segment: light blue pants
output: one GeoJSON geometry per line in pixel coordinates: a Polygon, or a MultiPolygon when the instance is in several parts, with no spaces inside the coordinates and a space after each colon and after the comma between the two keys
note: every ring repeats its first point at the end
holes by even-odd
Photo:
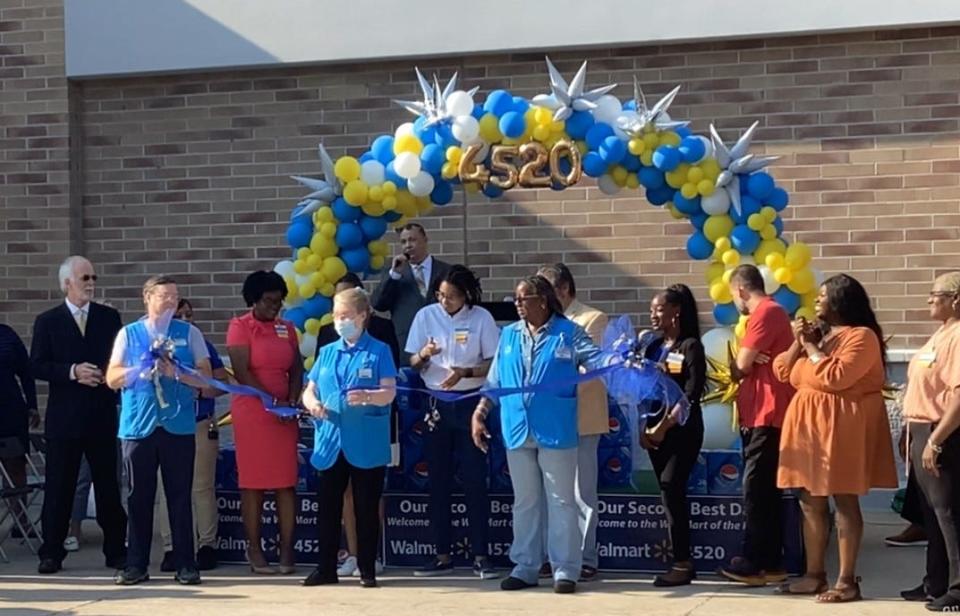
{"type": "Polygon", "coordinates": [[[580,576],[582,561],[582,536],[578,525],[579,511],[576,500],[576,479],[579,448],[551,449],[540,447],[531,439],[519,448],[506,451],[514,494],[513,517],[513,541],[509,557],[516,564],[510,575],[531,584],[537,584],[545,535],[548,556],[553,570],[554,581],[564,579],[576,582],[580,576]],[[544,509],[548,515],[546,529],[542,523],[544,509]]]}
{"type": "Polygon", "coordinates": [[[596,569],[598,565],[598,556],[597,531],[599,518],[598,511],[598,447],[601,435],[582,435],[579,440],[576,488],[576,502],[579,509],[579,527],[582,538],[582,557],[583,565],[596,569]]]}

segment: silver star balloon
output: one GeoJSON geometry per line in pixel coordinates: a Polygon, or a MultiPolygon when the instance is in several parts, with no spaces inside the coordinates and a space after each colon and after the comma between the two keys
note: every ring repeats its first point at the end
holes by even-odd
{"type": "Polygon", "coordinates": [[[732,147],[728,148],[723,142],[713,124],[710,125],[711,139],[715,149],[715,157],[722,171],[716,181],[716,187],[725,189],[729,196],[733,209],[738,215],[742,212],[739,174],[749,174],[764,168],[779,158],[775,156],[756,156],[747,153],[759,122],[754,122],[740,137],[732,147]]]}
{"type": "Polygon", "coordinates": [[[614,89],[618,84],[612,84],[584,92],[587,62],[583,63],[569,85],[547,56],[546,60],[550,81],[551,93],[534,96],[533,103],[554,110],[553,120],[558,121],[566,120],[575,111],[582,111],[595,109],[597,100],[614,89]]]}
{"type": "Polygon", "coordinates": [[[681,88],[679,85],[668,93],[649,109],[646,99],[638,80],[634,76],[634,100],[636,107],[636,115],[632,114],[625,115],[618,118],[618,124],[621,129],[635,137],[641,136],[648,125],[652,125],[657,131],[669,130],[685,126],[690,123],[683,121],[672,121],[666,113],[681,88]]]}
{"type": "Polygon", "coordinates": [[[295,210],[294,218],[300,216],[311,214],[322,206],[333,201],[342,194],[342,186],[335,174],[335,166],[333,161],[321,143],[318,148],[323,180],[300,176],[289,176],[312,191],[300,203],[295,210]]]}
{"type": "MultiPolygon", "coordinates": [[[[441,92],[437,78],[435,74],[433,87],[418,69],[414,68],[424,97],[423,101],[393,100],[400,105],[415,115],[424,117],[426,127],[439,123],[452,117],[446,107],[447,98],[457,89],[458,72],[454,74],[444,89],[441,92]]],[[[472,97],[480,89],[476,87],[466,92],[472,97]]]]}

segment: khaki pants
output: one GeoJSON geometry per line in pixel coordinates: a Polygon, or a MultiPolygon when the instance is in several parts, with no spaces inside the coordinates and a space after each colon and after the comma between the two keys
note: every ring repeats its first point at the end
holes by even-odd
{"type": "MultiPolygon", "coordinates": [[[[216,548],[218,517],[215,490],[215,473],[220,441],[208,439],[208,419],[196,423],[194,474],[192,488],[192,496],[193,518],[197,540],[197,549],[206,546],[216,548]]],[[[155,518],[158,523],[165,553],[172,550],[172,540],[166,500],[163,489],[162,480],[158,480],[157,497],[155,507],[155,518]]]]}

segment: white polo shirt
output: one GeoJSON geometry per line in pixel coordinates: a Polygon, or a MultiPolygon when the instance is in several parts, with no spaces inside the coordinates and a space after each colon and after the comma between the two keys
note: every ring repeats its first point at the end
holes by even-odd
{"type": "MultiPolygon", "coordinates": [[[[493,358],[498,345],[500,332],[491,314],[485,309],[478,306],[470,307],[465,305],[456,315],[449,315],[439,302],[420,309],[415,316],[408,335],[405,352],[412,355],[420,351],[432,337],[442,351],[430,360],[421,374],[426,386],[431,389],[439,390],[450,373],[450,368],[457,367],[463,368],[474,367],[493,358]]],[[[462,378],[451,391],[462,391],[480,388],[484,383],[486,378],[462,378]]]]}

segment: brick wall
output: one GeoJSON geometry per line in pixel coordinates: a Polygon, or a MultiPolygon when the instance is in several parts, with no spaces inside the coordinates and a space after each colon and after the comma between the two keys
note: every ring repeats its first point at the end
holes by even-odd
{"type": "MultiPolygon", "coordinates": [[[[220,343],[228,318],[242,308],[238,285],[249,271],[289,256],[282,237],[291,206],[305,193],[288,175],[319,173],[315,145],[322,140],[334,156],[360,153],[372,138],[410,118],[390,100],[417,95],[411,63],[407,61],[90,81],[71,85],[72,122],[68,127],[63,77],[47,76],[20,89],[4,85],[4,203],[3,319],[22,327],[48,298],[45,289],[54,285],[52,264],[64,256],[71,234],[81,239],[84,252],[98,265],[104,295],[130,318],[140,310],[139,287],[146,275],[162,271],[177,274],[197,308],[202,326],[220,343]],[[69,130],[74,138],[75,179],[70,189],[63,144],[69,130]],[[6,97],[18,93],[49,108],[42,111],[6,97]],[[77,203],[71,224],[68,195],[77,203]],[[10,125],[15,109],[23,120],[10,125]]],[[[729,142],[754,120],[761,121],[754,151],[783,156],[770,171],[791,192],[787,235],[813,244],[818,267],[828,273],[847,271],[866,283],[895,347],[917,346],[933,329],[926,319],[925,296],[936,273],[960,266],[960,27],[874,33],[851,33],[550,54],[562,72],[572,74],[583,57],[590,59],[589,84],[620,82],[624,98],[636,73],[649,97],[684,84],[670,114],[690,120],[698,133],[714,122],[729,142]]],[[[482,274],[487,294],[499,298],[540,262],[563,260],[572,266],[583,299],[612,312],[644,315],[653,291],[677,280],[693,284],[705,311],[709,308],[700,263],[690,262],[683,249],[689,226],[626,192],[611,200],[586,181],[564,192],[513,190],[496,202],[471,194],[468,209],[469,263],[482,274]]],[[[421,70],[446,76],[459,69],[465,84],[487,91],[502,87],[530,96],[544,91],[547,81],[541,53],[420,61],[421,70]]],[[[459,262],[463,253],[460,199],[425,219],[436,254],[459,262]]],[[[62,53],[42,47],[48,58],[41,66],[3,65],[25,73],[14,82],[33,79],[29,69],[62,70],[62,53]]],[[[0,33],[6,59],[40,52],[10,38],[14,30],[0,33]]]]}

